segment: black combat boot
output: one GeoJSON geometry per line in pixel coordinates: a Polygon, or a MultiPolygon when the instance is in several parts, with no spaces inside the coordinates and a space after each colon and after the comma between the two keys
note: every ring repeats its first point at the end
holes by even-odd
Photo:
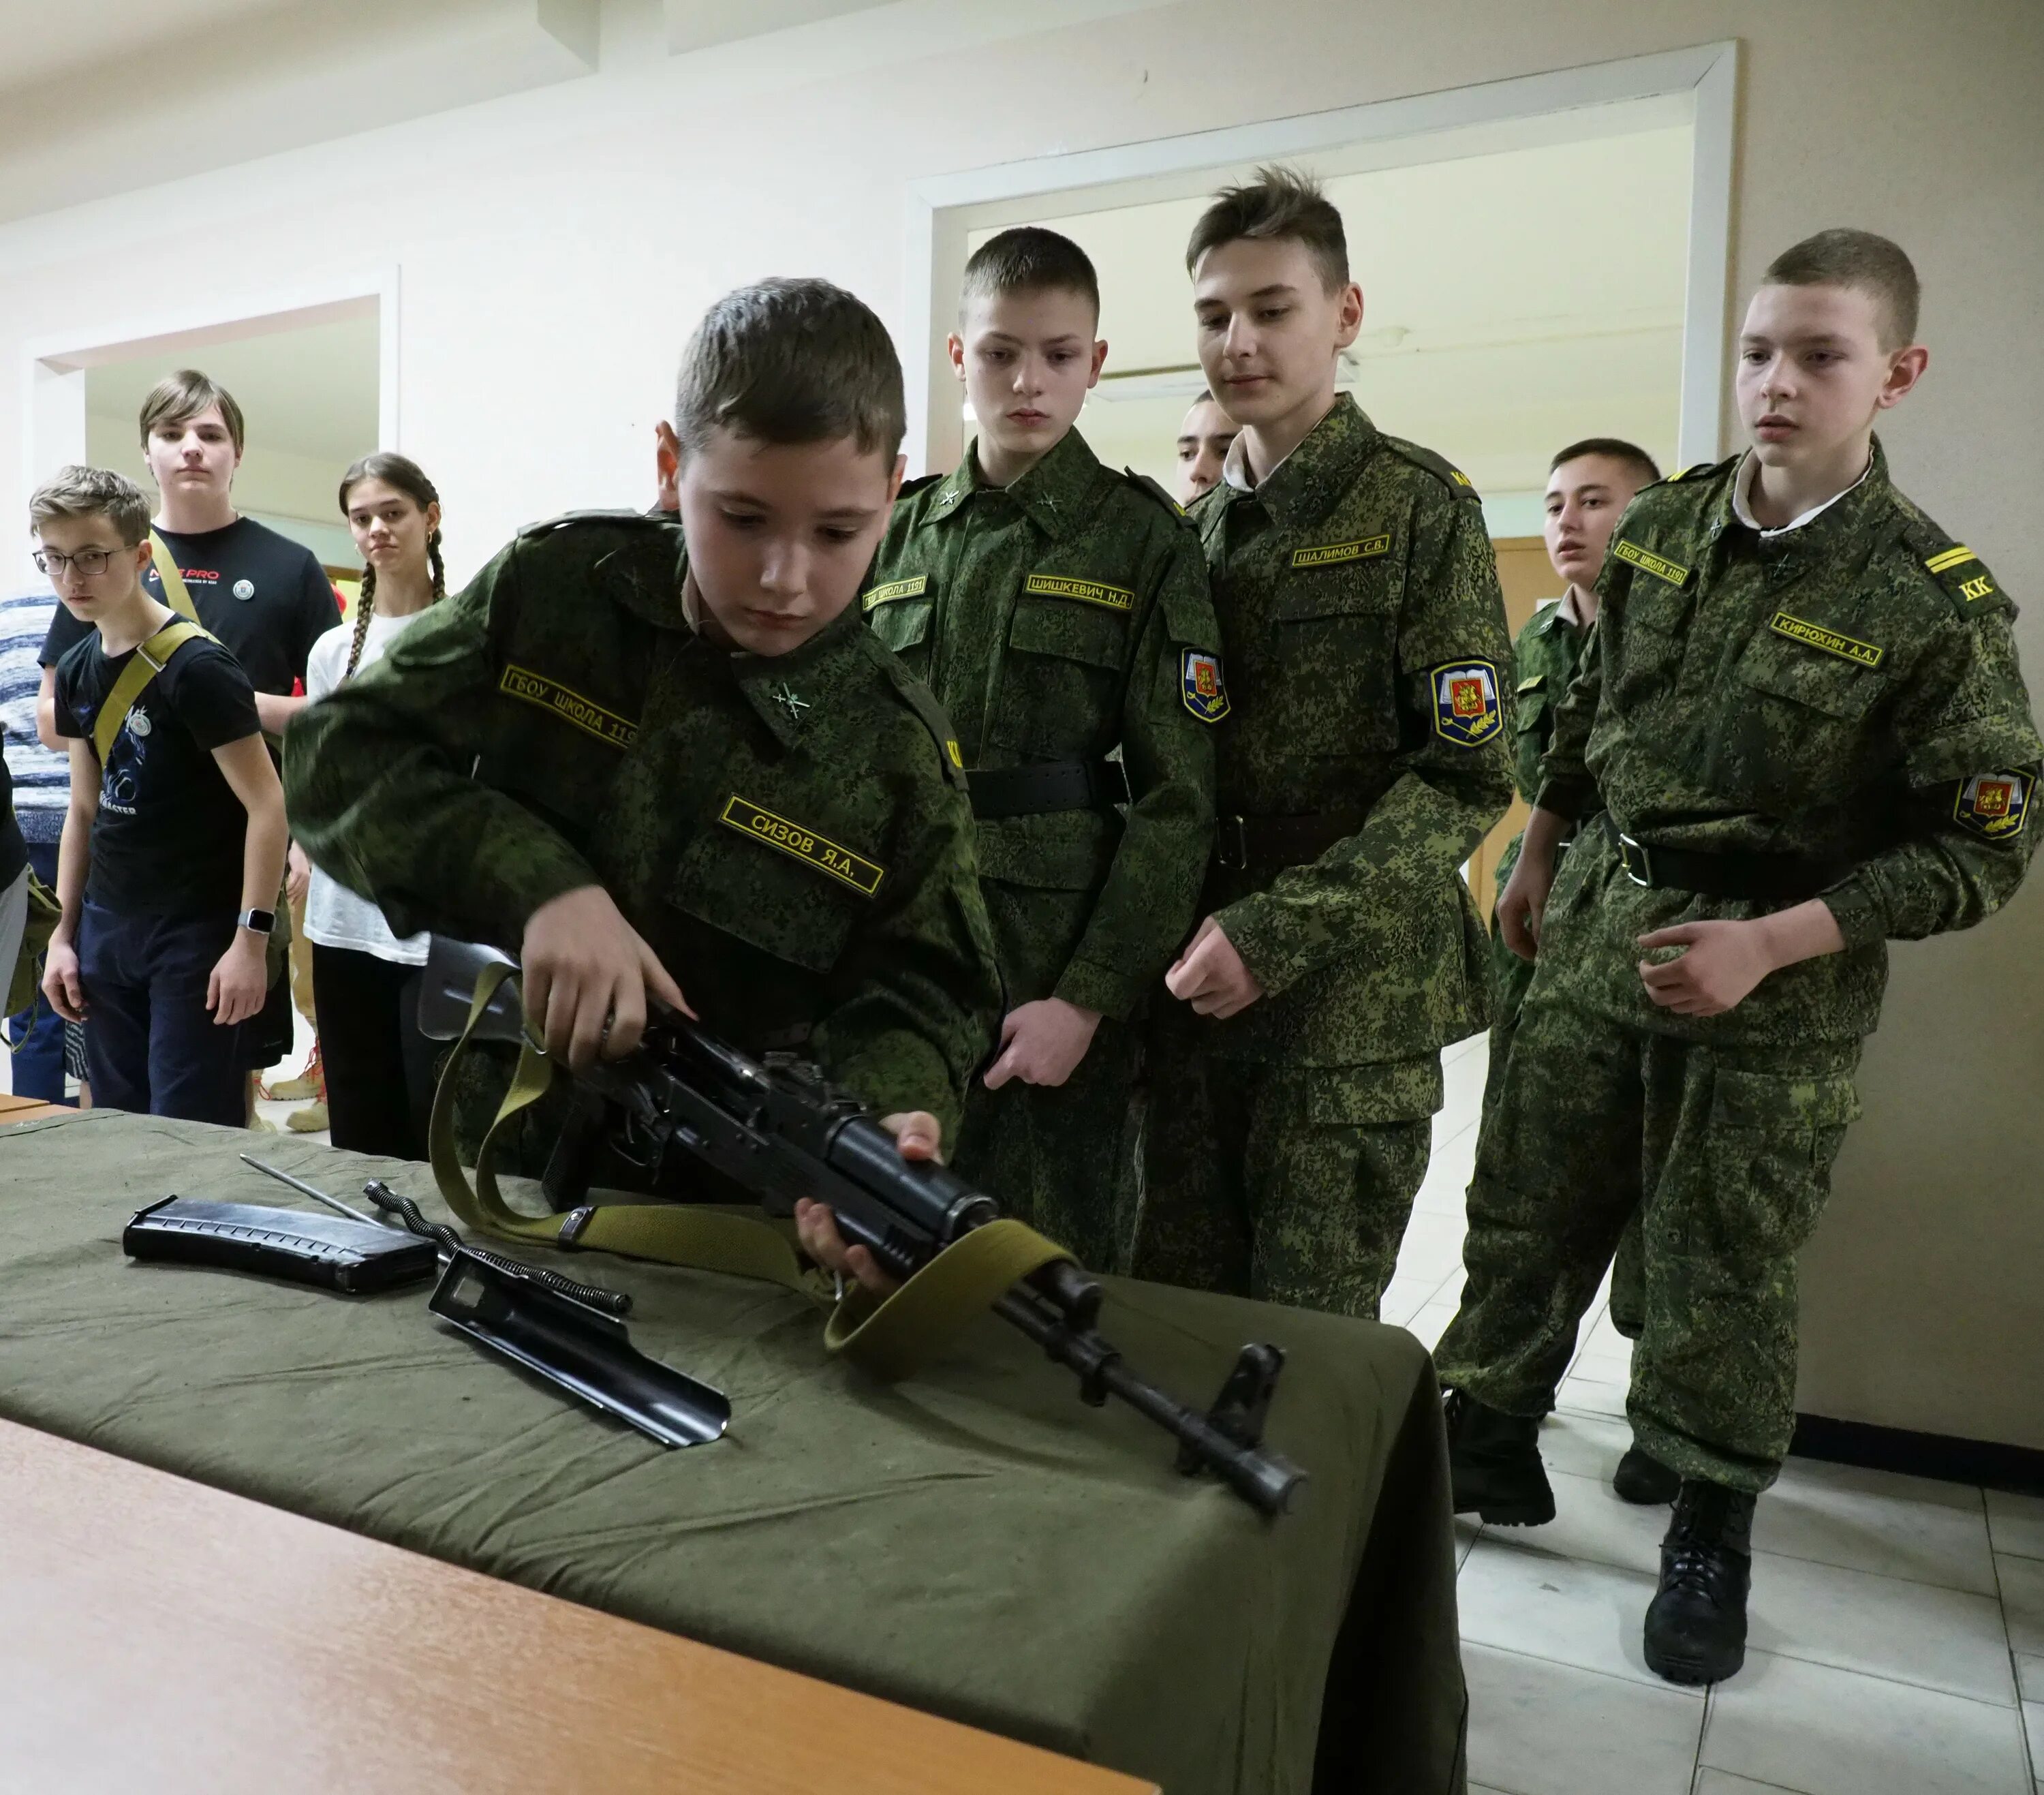
{"type": "Polygon", "coordinates": [[[1627,1503],[1639,1505],[1666,1505],[1674,1501],[1681,1486],[1681,1477],[1635,1444],[1628,1448],[1619,1461],[1612,1480],[1613,1490],[1627,1503]]]}
{"type": "Polygon", "coordinates": [[[1700,1480],[1681,1481],[1669,1528],[1662,1543],[1660,1588],[1646,1613],[1643,1652],[1649,1667],[1669,1682],[1688,1685],[1719,1682],[1735,1674],[1743,1663],[1747,1626],[1746,1605],[1750,1574],[1750,1532],[1754,1496],[1700,1480]]]}
{"type": "Polygon", "coordinates": [[[1555,1503],[1538,1449],[1539,1420],[1506,1414],[1454,1389],[1447,1394],[1446,1409],[1454,1509],[1457,1513],[1475,1511],[1485,1523],[1506,1525],[1539,1525],[1554,1519],[1555,1503]]]}

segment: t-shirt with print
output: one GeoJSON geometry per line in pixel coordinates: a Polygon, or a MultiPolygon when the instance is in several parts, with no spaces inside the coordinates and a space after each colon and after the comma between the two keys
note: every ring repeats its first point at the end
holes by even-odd
{"type": "MultiPolygon", "coordinates": [[[[312,646],[336,624],[338,612],[335,594],[317,559],[306,548],[245,516],[221,529],[194,533],[156,530],[181,572],[201,623],[240,663],[256,691],[284,697],[304,678],[312,646]]],[[[40,663],[53,666],[92,629],[61,607],[51,625],[40,663]]],[[[168,605],[159,578],[153,567],[143,579],[149,596],[168,605]]]]}
{"type": "MultiPolygon", "coordinates": [[[[92,828],[86,897],[92,904],[117,913],[194,916],[240,911],[247,813],[213,758],[213,749],[260,733],[250,679],[223,646],[201,639],[180,648],[133,705],[102,768],[98,807],[92,828]]],[[[95,630],[64,655],[56,670],[56,726],[60,735],[91,739],[94,718],[135,651],[109,657],[95,630]]]]}

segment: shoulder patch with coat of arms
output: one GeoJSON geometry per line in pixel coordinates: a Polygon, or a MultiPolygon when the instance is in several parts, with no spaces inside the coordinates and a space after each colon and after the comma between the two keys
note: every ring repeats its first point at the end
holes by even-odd
{"type": "Polygon", "coordinates": [[[1203,650],[1185,648],[1181,654],[1181,689],[1185,707],[1200,721],[1210,724],[1217,723],[1228,714],[1231,709],[1218,655],[1203,650]]]}
{"type": "Polygon", "coordinates": [[[2026,823],[2031,782],[2024,774],[2005,770],[1969,776],[1961,781],[1953,815],[1961,826],[1989,841],[2010,840],[2020,834],[2026,823]]]}
{"type": "Polygon", "coordinates": [[[1502,728],[1502,711],[1496,667],[1487,659],[1476,659],[1437,665],[1430,673],[1434,698],[1434,728],[1438,736],[1458,747],[1472,748],[1481,745],[1502,728]]]}

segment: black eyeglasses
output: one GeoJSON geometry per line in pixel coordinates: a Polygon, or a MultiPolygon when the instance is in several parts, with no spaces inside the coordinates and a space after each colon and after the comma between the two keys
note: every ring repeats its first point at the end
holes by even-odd
{"type": "Polygon", "coordinates": [[[60,578],[67,570],[75,571],[80,578],[90,578],[102,574],[121,550],[87,549],[70,555],[48,549],[33,552],[31,557],[37,570],[53,579],[60,578]]]}

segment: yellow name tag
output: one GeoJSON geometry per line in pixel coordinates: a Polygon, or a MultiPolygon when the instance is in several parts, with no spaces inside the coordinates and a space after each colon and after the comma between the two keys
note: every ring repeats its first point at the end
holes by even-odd
{"type": "Polygon", "coordinates": [[[607,745],[620,751],[630,748],[636,740],[637,725],[543,675],[514,664],[506,665],[499,679],[500,692],[544,709],[607,745]]]}
{"type": "Polygon", "coordinates": [[[1884,648],[1854,639],[1784,612],[1777,612],[1770,621],[1769,628],[1776,633],[1870,669],[1879,667],[1885,655],[1884,648]]]}
{"type": "Polygon", "coordinates": [[[886,602],[920,596],[926,592],[928,582],[927,575],[917,575],[882,584],[870,590],[862,596],[863,609],[868,611],[886,602]]]}
{"type": "Polygon", "coordinates": [[[1666,559],[1625,540],[1620,539],[1612,551],[1616,557],[1677,586],[1683,585],[1689,577],[1689,570],[1666,559]]]}
{"type": "Polygon", "coordinates": [[[1389,552],[1391,539],[1388,533],[1349,541],[1296,549],[1289,560],[1293,569],[1313,568],[1381,555],[1389,552]]]}
{"type": "Polygon", "coordinates": [[[1093,604],[1124,613],[1132,609],[1134,594],[1130,590],[1107,584],[1058,575],[1038,573],[1028,575],[1023,590],[1028,594],[1063,598],[1093,604]]]}
{"type": "Polygon", "coordinates": [[[883,867],[819,835],[734,794],[728,801],[719,819],[724,824],[807,863],[870,898],[876,894],[886,874],[883,867]]]}

